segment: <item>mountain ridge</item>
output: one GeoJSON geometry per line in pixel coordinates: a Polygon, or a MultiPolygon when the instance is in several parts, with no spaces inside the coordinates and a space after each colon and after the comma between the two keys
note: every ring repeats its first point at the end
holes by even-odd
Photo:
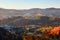
{"type": "Polygon", "coordinates": [[[39,13],[40,14],[48,16],[57,17],[59,17],[60,19],[60,8],[47,8],[45,9],[37,8],[25,9],[18,10],[14,9],[8,9],[0,8],[0,18],[6,18],[12,16],[26,16],[28,13],[29,15],[28,16],[33,16],[39,13]]]}

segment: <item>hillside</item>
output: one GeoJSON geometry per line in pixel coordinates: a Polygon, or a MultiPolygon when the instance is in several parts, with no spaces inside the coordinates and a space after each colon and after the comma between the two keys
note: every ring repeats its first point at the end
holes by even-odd
{"type": "Polygon", "coordinates": [[[47,26],[56,26],[60,25],[60,18],[50,17],[44,16],[40,16],[40,18],[38,19],[32,19],[34,18],[28,19],[23,18],[25,17],[18,16],[16,17],[14,17],[6,19],[0,20],[0,25],[8,25],[15,26],[19,27],[27,25],[34,25],[47,26]]]}
{"type": "Polygon", "coordinates": [[[0,18],[5,18],[13,16],[27,16],[27,15],[31,17],[32,16],[34,16],[39,13],[39,14],[47,16],[60,17],[60,8],[50,8],[42,9],[38,8],[26,9],[19,10],[13,9],[8,9],[0,8],[0,18]]]}

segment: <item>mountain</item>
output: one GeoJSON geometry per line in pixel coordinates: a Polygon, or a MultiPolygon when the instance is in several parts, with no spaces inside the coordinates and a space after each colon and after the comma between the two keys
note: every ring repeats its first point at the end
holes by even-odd
{"type": "Polygon", "coordinates": [[[19,10],[13,9],[8,9],[0,8],[0,18],[7,18],[13,16],[24,16],[24,17],[28,15],[28,17],[30,17],[34,16],[38,14],[40,14],[40,16],[44,16],[43,15],[47,16],[56,17],[60,17],[60,8],[50,8],[42,9],[38,8],[26,9],[19,10]]]}
{"type": "Polygon", "coordinates": [[[6,19],[0,20],[0,25],[8,25],[16,27],[23,27],[27,25],[35,25],[36,26],[37,25],[45,27],[46,26],[56,26],[60,25],[60,18],[51,17],[45,16],[40,16],[39,19],[33,19],[35,18],[28,19],[30,18],[26,19],[24,17],[18,16],[19,17],[14,17],[6,19]]]}

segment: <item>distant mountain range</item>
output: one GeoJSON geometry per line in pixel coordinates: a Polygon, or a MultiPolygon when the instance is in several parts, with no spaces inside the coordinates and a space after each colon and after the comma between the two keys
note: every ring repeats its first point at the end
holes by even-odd
{"type": "Polygon", "coordinates": [[[60,8],[50,8],[42,9],[38,8],[26,9],[21,10],[11,9],[6,9],[0,8],[0,18],[7,18],[13,16],[29,16],[30,17],[38,15],[43,16],[56,17],[60,17],[60,8]]]}

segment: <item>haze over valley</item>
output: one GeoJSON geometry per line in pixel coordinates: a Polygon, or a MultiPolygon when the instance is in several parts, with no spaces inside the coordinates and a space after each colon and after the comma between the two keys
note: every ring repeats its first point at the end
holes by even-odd
{"type": "Polygon", "coordinates": [[[50,8],[42,9],[38,8],[26,9],[19,10],[13,9],[8,9],[0,8],[0,18],[6,18],[14,16],[22,16],[26,17],[24,16],[30,17],[38,15],[43,16],[56,17],[60,18],[60,8],[50,8]]]}

